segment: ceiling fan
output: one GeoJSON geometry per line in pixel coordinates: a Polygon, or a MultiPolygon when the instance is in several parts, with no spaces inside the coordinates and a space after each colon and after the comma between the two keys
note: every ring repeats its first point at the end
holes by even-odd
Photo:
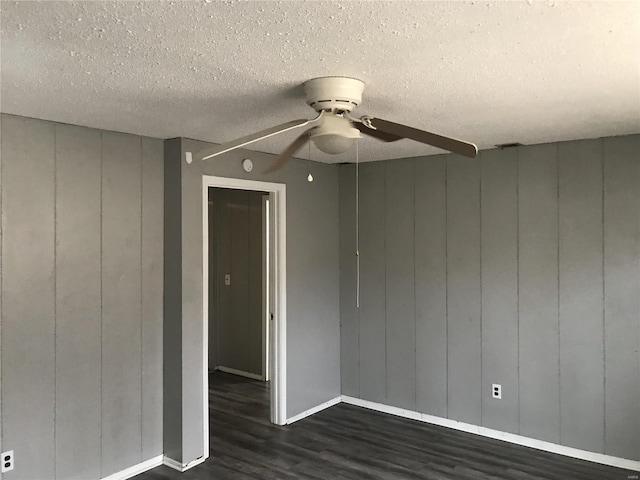
{"type": "Polygon", "coordinates": [[[307,104],[316,110],[317,116],[312,119],[299,119],[275,126],[199,152],[197,158],[207,160],[216,156],[278,134],[304,127],[309,127],[287,147],[266,171],[272,172],[281,168],[293,157],[297,151],[309,141],[313,142],[318,149],[328,154],[337,154],[348,150],[359,137],[361,133],[385,142],[392,142],[405,138],[473,158],[477,155],[477,147],[471,143],[370,116],[352,117],[350,113],[361,101],[364,83],[356,79],[345,77],[322,77],[307,81],[304,85],[307,104]]]}

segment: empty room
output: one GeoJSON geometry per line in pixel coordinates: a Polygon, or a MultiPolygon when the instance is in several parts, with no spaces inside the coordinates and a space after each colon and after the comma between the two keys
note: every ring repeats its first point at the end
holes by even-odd
{"type": "Polygon", "coordinates": [[[636,1],[219,1],[1,1],[0,9],[0,480],[342,479],[347,480],[638,480],[640,471],[640,3],[636,1]]]}

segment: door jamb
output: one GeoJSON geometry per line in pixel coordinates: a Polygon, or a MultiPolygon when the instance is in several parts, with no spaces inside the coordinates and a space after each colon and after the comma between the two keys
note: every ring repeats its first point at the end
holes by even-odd
{"type": "Polygon", "coordinates": [[[208,370],[209,280],[208,188],[214,187],[268,192],[270,201],[270,222],[272,229],[272,265],[273,287],[271,309],[274,318],[271,331],[271,389],[271,422],[278,425],[286,425],[286,419],[286,289],[286,184],[203,175],[203,347],[203,365],[204,451],[209,452],[209,415],[208,370]]]}

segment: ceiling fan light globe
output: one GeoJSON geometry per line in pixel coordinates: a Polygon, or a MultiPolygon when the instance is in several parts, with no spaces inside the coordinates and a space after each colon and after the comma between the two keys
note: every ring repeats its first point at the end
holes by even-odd
{"type": "Polygon", "coordinates": [[[316,147],[321,151],[328,154],[340,154],[350,149],[358,138],[347,137],[337,134],[325,134],[314,136],[312,139],[316,147]]]}
{"type": "Polygon", "coordinates": [[[351,122],[341,115],[329,114],[324,117],[320,126],[311,131],[311,139],[319,150],[328,154],[338,154],[346,151],[353,146],[354,142],[360,137],[360,133],[358,129],[352,127],[351,122]]]}

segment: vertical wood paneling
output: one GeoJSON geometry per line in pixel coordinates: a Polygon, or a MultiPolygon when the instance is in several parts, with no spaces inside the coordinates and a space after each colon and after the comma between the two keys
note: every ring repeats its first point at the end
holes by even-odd
{"type": "MultiPolygon", "coordinates": [[[[53,124],[17,117],[3,116],[2,125],[2,221],[3,225],[2,266],[2,365],[3,414],[2,421],[3,445],[17,452],[37,452],[37,460],[29,461],[29,455],[11,475],[14,480],[31,480],[37,478],[54,478],[55,345],[54,208],[55,130],[53,124]]],[[[20,460],[16,456],[16,466],[20,460]]]]}
{"type": "Polygon", "coordinates": [[[386,251],[386,343],[387,401],[389,405],[415,410],[416,381],[415,348],[415,305],[414,290],[415,286],[414,267],[414,193],[413,189],[414,167],[413,159],[386,162],[386,187],[385,191],[386,205],[386,251]]]}
{"type": "Polygon", "coordinates": [[[603,222],[602,195],[602,140],[563,143],[559,145],[559,225],[560,351],[560,397],[561,443],[591,451],[604,452],[604,435],[603,414],[604,410],[603,329],[603,245],[602,230],[603,222]]]}
{"type": "MultiPolygon", "coordinates": [[[[4,246],[3,235],[4,219],[2,207],[3,194],[2,173],[2,157],[3,153],[2,144],[2,122],[4,118],[0,113],[0,419],[2,419],[3,410],[2,407],[3,402],[2,401],[3,396],[2,387],[2,361],[3,357],[2,352],[2,317],[3,319],[2,306],[3,293],[2,284],[2,266],[3,244],[4,246]]],[[[4,451],[3,444],[3,438],[2,425],[0,421],[0,451],[4,451]]]]}
{"type": "Polygon", "coordinates": [[[217,328],[219,316],[219,307],[220,297],[218,281],[219,272],[218,269],[218,250],[220,241],[217,237],[217,232],[218,212],[220,199],[219,194],[215,188],[208,188],[208,210],[209,268],[209,296],[208,300],[209,310],[209,327],[208,352],[209,370],[215,369],[219,365],[218,358],[218,335],[217,328]]]}
{"type": "Polygon", "coordinates": [[[605,320],[605,454],[640,460],[640,319],[640,135],[604,139],[604,230],[605,320]],[[636,375],[628,374],[635,371],[636,375]]]}
{"type": "Polygon", "coordinates": [[[481,152],[481,245],[482,293],[482,425],[490,428],[515,433],[519,431],[518,414],[518,256],[517,207],[518,168],[517,150],[504,150],[496,149],[481,152]],[[491,383],[502,385],[502,400],[492,399],[491,383]]]}
{"type": "Polygon", "coordinates": [[[478,161],[451,155],[447,162],[447,297],[448,322],[448,417],[473,424],[481,424],[481,303],[480,266],[480,167],[478,161]]]}
{"type": "Polygon", "coordinates": [[[248,371],[262,376],[262,260],[263,255],[262,248],[262,192],[249,192],[248,197],[249,204],[248,219],[249,240],[248,249],[248,269],[249,275],[248,284],[249,306],[247,339],[248,347],[248,371]]]}
{"type": "Polygon", "coordinates": [[[249,248],[249,235],[248,192],[240,190],[231,190],[229,194],[229,208],[231,241],[230,245],[231,267],[230,271],[231,277],[230,294],[231,308],[229,336],[225,336],[225,342],[229,342],[228,351],[228,360],[225,366],[244,371],[249,371],[247,334],[249,330],[249,297],[248,293],[249,281],[248,269],[249,265],[247,253],[249,248]]]}
{"type": "Polygon", "coordinates": [[[447,256],[446,233],[446,155],[415,160],[415,239],[416,345],[416,407],[418,411],[447,418],[447,365],[446,260],[447,256]]]}
{"type": "Polygon", "coordinates": [[[141,193],[141,138],[132,136],[112,133],[103,133],[102,170],[102,297],[103,304],[102,323],[102,476],[107,476],[141,461],[141,430],[142,426],[141,399],[141,193]]]}
{"type": "Polygon", "coordinates": [[[202,171],[204,162],[195,162],[188,164],[183,160],[184,152],[176,160],[180,163],[181,173],[180,184],[181,196],[181,208],[180,217],[182,236],[181,264],[182,288],[181,316],[182,350],[181,363],[182,411],[182,454],[180,460],[187,462],[194,460],[204,454],[204,437],[198,433],[205,421],[203,390],[204,373],[202,360],[205,347],[202,340],[203,334],[203,244],[203,212],[202,171]]]}
{"type": "MultiPolygon", "coordinates": [[[[287,276],[288,319],[287,328],[288,359],[287,378],[289,393],[287,401],[287,410],[290,417],[335,397],[340,390],[340,378],[337,374],[340,368],[340,340],[339,315],[334,307],[339,305],[340,290],[338,283],[339,261],[338,168],[314,163],[309,167],[308,162],[291,162],[287,168],[294,180],[287,182],[287,276]],[[315,179],[313,183],[306,182],[310,167],[315,179]]],[[[357,350],[354,354],[357,361],[357,350]]]]}
{"type": "Polygon", "coordinates": [[[341,394],[359,397],[359,347],[358,312],[356,308],[356,263],[355,252],[356,248],[355,235],[355,168],[351,166],[340,167],[339,177],[340,215],[339,224],[340,240],[339,247],[340,269],[340,315],[341,373],[341,394]]]}
{"type": "MultiPolygon", "coordinates": [[[[449,155],[416,162],[413,184],[415,189],[415,244],[416,410],[556,443],[567,446],[629,458],[638,458],[640,439],[640,378],[638,374],[640,270],[640,148],[638,135],[482,152],[482,173],[477,162],[449,155]],[[503,384],[503,400],[497,401],[490,398],[490,383],[503,384]],[[448,311],[448,320],[438,324],[436,319],[448,311]]],[[[344,359],[360,348],[360,393],[366,399],[382,398],[374,351],[381,351],[379,341],[394,325],[410,318],[410,312],[391,314],[394,304],[405,304],[407,286],[397,280],[412,277],[407,271],[393,278],[385,271],[387,322],[385,333],[375,327],[375,310],[380,310],[378,270],[368,249],[380,251],[375,222],[383,186],[367,177],[367,169],[383,168],[378,164],[362,166],[361,207],[362,300],[359,344],[343,336],[343,374],[347,362],[353,369],[359,366],[344,359]]],[[[399,238],[412,227],[398,222],[379,227],[385,229],[387,266],[400,269],[398,262],[389,259],[389,235],[399,238]]],[[[386,201],[387,219],[410,215],[402,202],[392,198],[387,182],[386,201]]],[[[341,240],[353,224],[345,222],[346,212],[355,210],[341,198],[341,240]]],[[[387,379],[400,383],[399,369],[386,368],[387,379]]],[[[387,353],[387,364],[400,360],[402,355],[387,353]]],[[[396,160],[383,165],[395,170],[396,160]]],[[[340,261],[345,279],[344,256],[340,261]]]]}
{"type": "Polygon", "coordinates": [[[522,147],[518,150],[519,173],[519,287],[519,380],[520,390],[519,394],[520,434],[556,443],[560,441],[559,422],[558,294],[558,256],[557,145],[541,145],[522,147]]]}
{"type": "Polygon", "coordinates": [[[182,208],[181,181],[182,174],[181,165],[182,139],[178,138],[164,141],[164,207],[163,230],[164,234],[163,261],[163,281],[164,285],[163,306],[163,443],[164,455],[177,461],[182,459],[183,444],[181,411],[183,402],[182,393],[182,344],[183,340],[181,320],[182,316],[182,242],[182,231],[181,212],[182,208]]]}
{"type": "Polygon", "coordinates": [[[211,277],[220,283],[217,289],[211,287],[210,310],[218,318],[212,318],[212,328],[210,334],[210,357],[214,356],[219,357],[210,366],[221,366],[260,375],[262,374],[262,223],[262,192],[212,188],[210,198],[213,202],[210,207],[215,213],[210,223],[212,234],[210,238],[211,277]],[[231,273],[231,285],[224,285],[224,277],[226,273],[231,273]]]}
{"type": "Polygon", "coordinates": [[[56,124],[56,358],[56,477],[64,479],[100,478],[101,440],[100,404],[101,366],[101,284],[100,280],[101,218],[101,137],[99,131],[56,124]],[[80,429],[83,436],[77,436],[80,429]]]}
{"type": "Polygon", "coordinates": [[[164,174],[163,163],[163,141],[142,137],[142,323],[142,454],[143,460],[163,453],[162,419],[163,389],[162,377],[163,373],[162,356],[163,332],[163,219],[164,212],[163,191],[164,174]]]}
{"type": "Polygon", "coordinates": [[[147,340],[155,341],[155,355],[150,342],[141,348],[140,339],[140,271],[141,189],[140,137],[111,134],[110,157],[102,164],[101,131],[2,114],[2,285],[2,427],[5,444],[16,451],[17,469],[10,474],[15,479],[54,478],[75,479],[98,478],[105,474],[132,466],[141,460],[141,426],[140,383],[150,386],[144,411],[148,422],[144,435],[151,446],[146,458],[162,453],[162,317],[163,191],[162,176],[163,160],[162,141],[144,139],[154,144],[155,171],[144,170],[156,182],[146,207],[155,211],[155,229],[147,230],[147,267],[145,312],[155,312],[154,323],[149,325],[147,340]],[[107,190],[106,224],[101,225],[101,190],[107,190]],[[102,375],[102,353],[109,357],[105,379],[102,375]],[[102,330],[101,311],[114,328],[102,330]],[[101,244],[109,260],[101,263],[101,244]],[[135,165],[130,168],[126,157],[130,152],[135,165]],[[103,186],[101,172],[106,168],[108,177],[103,186]],[[101,437],[103,425],[113,429],[101,437]],[[109,292],[100,289],[107,279],[109,292]]]}
{"type": "Polygon", "coordinates": [[[217,277],[217,281],[219,286],[217,311],[219,316],[216,333],[217,334],[218,360],[218,365],[227,366],[226,363],[229,355],[227,351],[230,347],[230,343],[220,340],[228,337],[231,333],[231,323],[223,320],[231,317],[231,305],[230,286],[225,285],[224,278],[225,274],[231,271],[230,265],[231,265],[230,255],[231,247],[231,232],[229,226],[229,210],[228,205],[230,201],[229,194],[230,190],[222,189],[215,189],[216,231],[216,237],[218,240],[217,258],[218,266],[216,267],[217,277]]]}
{"type": "Polygon", "coordinates": [[[385,291],[385,217],[381,214],[385,208],[385,165],[381,161],[360,165],[360,293],[360,326],[359,330],[360,360],[360,398],[382,403],[386,403],[386,360],[385,291]]]}

